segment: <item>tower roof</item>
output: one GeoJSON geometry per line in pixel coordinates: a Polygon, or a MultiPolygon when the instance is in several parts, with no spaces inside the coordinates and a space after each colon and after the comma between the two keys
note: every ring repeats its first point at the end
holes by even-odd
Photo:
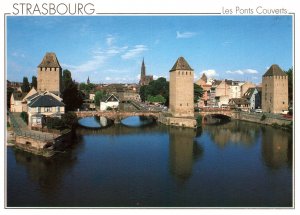
{"type": "Polygon", "coordinates": [[[59,63],[55,53],[53,52],[47,52],[42,61],[38,66],[39,67],[55,68],[59,68],[61,67],[59,63]]]}
{"type": "Polygon", "coordinates": [[[263,77],[270,76],[287,76],[287,74],[283,72],[281,68],[276,64],[273,64],[267,71],[263,76],[263,77]]]}
{"type": "Polygon", "coordinates": [[[170,71],[171,72],[177,70],[193,70],[189,65],[186,60],[182,57],[179,57],[170,71]]]}
{"type": "Polygon", "coordinates": [[[205,73],[203,73],[201,79],[206,82],[207,82],[207,75],[206,77],[205,73]]]}

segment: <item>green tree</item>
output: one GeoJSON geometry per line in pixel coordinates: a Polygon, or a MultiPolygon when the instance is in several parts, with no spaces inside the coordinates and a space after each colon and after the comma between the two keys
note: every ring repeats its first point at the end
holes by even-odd
{"type": "Polygon", "coordinates": [[[196,84],[194,84],[194,103],[197,103],[203,95],[204,91],[203,93],[203,88],[200,86],[196,84]]]}
{"type": "Polygon", "coordinates": [[[75,113],[69,112],[67,113],[65,113],[62,117],[62,119],[61,119],[65,126],[66,127],[72,129],[73,127],[77,122],[77,117],[75,113]]]}
{"type": "Polygon", "coordinates": [[[78,89],[78,85],[72,79],[71,72],[68,70],[64,70],[63,73],[63,84],[64,86],[62,94],[63,102],[64,102],[66,106],[65,107],[66,111],[73,111],[79,108],[80,108],[83,103],[83,95],[78,89]]]}
{"type": "Polygon", "coordinates": [[[27,125],[28,123],[28,116],[27,112],[23,112],[25,111],[21,112],[20,116],[27,125]]]}
{"type": "Polygon", "coordinates": [[[95,99],[94,97],[95,103],[96,106],[100,106],[100,101],[105,95],[106,94],[102,91],[96,91],[95,94],[95,99]]]}
{"type": "Polygon", "coordinates": [[[36,90],[37,88],[37,77],[36,76],[32,76],[31,89],[33,86],[36,90]]]}
{"type": "Polygon", "coordinates": [[[165,100],[165,105],[168,105],[169,101],[169,82],[164,78],[162,77],[152,81],[148,84],[150,85],[142,86],[140,89],[140,96],[143,102],[144,101],[149,97],[147,96],[154,96],[161,95],[165,100]]]}
{"type": "Polygon", "coordinates": [[[73,83],[71,72],[68,70],[63,70],[63,78],[62,76],[63,89],[70,87],[70,85],[74,84],[73,83]]]}
{"type": "Polygon", "coordinates": [[[163,104],[167,101],[166,100],[162,95],[153,96],[149,95],[148,94],[147,101],[154,103],[155,102],[163,104]]]}
{"type": "Polygon", "coordinates": [[[90,83],[88,84],[84,83],[80,83],[79,88],[80,90],[86,92],[86,93],[90,93],[91,91],[95,90],[95,84],[90,83]]]}
{"type": "Polygon", "coordinates": [[[290,68],[289,70],[285,72],[288,76],[288,96],[289,104],[292,104],[293,102],[293,68],[290,68]]]}
{"type": "Polygon", "coordinates": [[[24,92],[29,92],[30,90],[30,85],[28,81],[28,78],[27,77],[23,77],[23,83],[21,87],[23,93],[24,92]]]}
{"type": "Polygon", "coordinates": [[[139,92],[141,100],[144,102],[146,101],[146,97],[147,99],[145,92],[146,94],[146,87],[148,86],[144,85],[142,87],[141,85],[139,92]]]}

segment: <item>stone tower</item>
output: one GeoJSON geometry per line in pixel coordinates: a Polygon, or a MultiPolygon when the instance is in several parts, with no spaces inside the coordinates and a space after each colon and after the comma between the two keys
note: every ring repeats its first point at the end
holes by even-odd
{"type": "Polygon", "coordinates": [[[169,106],[171,114],[176,117],[194,117],[194,71],[189,65],[183,57],[179,57],[174,65],[170,71],[169,96],[170,94],[169,101],[169,106]]]}
{"type": "Polygon", "coordinates": [[[47,52],[42,61],[38,66],[37,85],[37,90],[38,92],[49,91],[57,95],[61,95],[62,85],[62,69],[57,58],[55,53],[49,52],[47,52]]]}
{"type": "Polygon", "coordinates": [[[284,73],[278,65],[274,64],[267,71],[263,76],[262,79],[262,110],[263,112],[274,113],[280,113],[284,110],[288,110],[288,77],[286,73],[284,73]]]}

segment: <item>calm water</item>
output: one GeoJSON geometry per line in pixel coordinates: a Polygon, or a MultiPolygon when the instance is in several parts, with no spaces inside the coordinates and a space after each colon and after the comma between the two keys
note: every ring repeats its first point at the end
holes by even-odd
{"type": "Polygon", "coordinates": [[[160,125],[154,125],[146,127],[129,127],[121,125],[116,125],[105,129],[95,130],[77,129],[77,141],[73,148],[50,159],[45,159],[11,148],[7,149],[7,206],[32,207],[52,207],[56,206],[69,207],[207,207],[291,207],[293,202],[292,134],[281,130],[255,124],[238,121],[234,121],[224,125],[205,127],[202,132],[196,132],[190,129],[184,129],[172,128],[160,125]]]}

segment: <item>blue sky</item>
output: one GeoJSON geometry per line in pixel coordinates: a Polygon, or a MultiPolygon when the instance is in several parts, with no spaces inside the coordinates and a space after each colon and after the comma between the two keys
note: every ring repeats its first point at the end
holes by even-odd
{"type": "Polygon", "coordinates": [[[11,16],[7,17],[7,79],[13,81],[22,81],[23,76],[27,76],[31,81],[31,76],[37,75],[37,66],[41,61],[46,52],[55,52],[62,67],[71,71],[73,79],[79,82],[86,82],[88,75],[92,83],[138,83],[142,59],[145,58],[146,73],[158,77],[162,76],[168,78],[170,70],[178,57],[183,56],[195,71],[195,81],[204,71],[208,76],[218,79],[244,80],[260,83],[261,77],[272,64],[278,64],[284,71],[292,67],[292,16],[171,16],[167,16],[99,16],[57,17],[11,16]]]}

